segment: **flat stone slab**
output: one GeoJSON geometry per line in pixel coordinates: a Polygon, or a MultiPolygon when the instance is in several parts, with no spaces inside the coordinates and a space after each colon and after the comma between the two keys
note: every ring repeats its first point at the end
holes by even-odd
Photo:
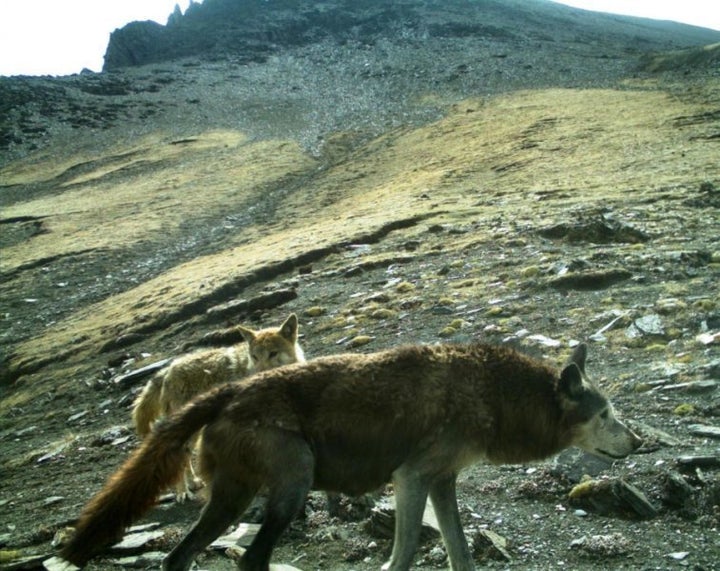
{"type": "Polygon", "coordinates": [[[257,534],[260,528],[260,524],[241,523],[229,534],[223,535],[211,543],[210,547],[214,549],[225,549],[239,546],[248,547],[257,534]]]}
{"type": "Polygon", "coordinates": [[[688,426],[689,431],[696,436],[707,437],[711,438],[720,439],[720,427],[709,425],[694,424],[688,426]]]}

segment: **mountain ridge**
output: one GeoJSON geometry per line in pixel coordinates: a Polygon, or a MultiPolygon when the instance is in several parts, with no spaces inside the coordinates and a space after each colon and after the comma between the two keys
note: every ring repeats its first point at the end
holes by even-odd
{"type": "Polygon", "coordinates": [[[112,33],[104,59],[104,71],[118,70],[127,67],[194,57],[212,60],[231,57],[244,62],[261,61],[283,49],[311,44],[327,39],[342,43],[350,41],[373,42],[382,37],[437,37],[471,35],[530,41],[563,41],[575,34],[588,41],[604,35],[635,49],[662,50],[711,43],[720,37],[720,33],[689,25],[586,11],[543,0],[485,0],[481,2],[466,0],[432,1],[404,0],[390,4],[381,0],[335,0],[315,3],[293,0],[268,2],[264,0],[206,0],[202,3],[191,3],[183,15],[177,10],[170,15],[165,26],[152,22],[133,22],[112,33]]]}

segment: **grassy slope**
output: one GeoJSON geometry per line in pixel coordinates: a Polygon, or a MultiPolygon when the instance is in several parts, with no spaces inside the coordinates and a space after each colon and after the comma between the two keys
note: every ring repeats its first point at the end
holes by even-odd
{"type": "MultiPolygon", "coordinates": [[[[554,215],[548,208],[571,208],[649,194],[674,185],[699,183],[717,170],[717,156],[702,136],[709,127],[702,123],[686,125],[677,118],[701,115],[717,101],[717,84],[699,97],[690,93],[684,98],[630,84],[627,90],[555,90],[522,92],[486,100],[468,101],[453,107],[446,118],[421,128],[398,131],[374,140],[333,165],[322,167],[291,141],[248,142],[241,133],[224,132],[202,133],[192,140],[174,143],[158,136],[85,163],[81,175],[67,176],[68,160],[60,164],[48,158],[29,169],[19,164],[4,170],[3,177],[18,184],[46,180],[65,172],[63,191],[9,207],[2,216],[48,216],[48,232],[4,251],[2,265],[5,272],[37,259],[90,249],[102,252],[181,234],[182,223],[193,216],[242,210],[247,201],[293,175],[304,175],[303,182],[278,201],[274,223],[247,225],[231,238],[229,248],[185,262],[134,288],[83,309],[15,348],[13,366],[25,367],[59,355],[69,357],[68,367],[80,362],[113,338],[169,321],[180,309],[262,269],[337,244],[356,241],[392,221],[427,215],[429,224],[513,213],[518,224],[554,215]],[[538,198],[557,193],[568,198],[545,206],[538,198]]],[[[3,407],[15,405],[43,390],[42,375],[32,375],[32,382],[3,407]]],[[[464,238],[459,236],[447,251],[464,247],[464,238]]]]}

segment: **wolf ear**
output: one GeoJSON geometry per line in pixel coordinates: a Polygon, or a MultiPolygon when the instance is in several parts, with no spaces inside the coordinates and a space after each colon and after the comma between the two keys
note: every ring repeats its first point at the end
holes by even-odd
{"type": "Polygon", "coordinates": [[[294,342],[297,340],[298,326],[298,320],[296,314],[292,313],[289,316],[281,326],[280,330],[280,334],[289,341],[294,342]]]}
{"type": "Polygon", "coordinates": [[[587,346],[585,343],[581,343],[575,348],[568,361],[568,364],[575,364],[579,368],[581,373],[585,375],[585,364],[587,356],[587,346]]]}
{"type": "Polygon", "coordinates": [[[559,383],[559,391],[566,396],[575,399],[581,395],[584,389],[582,374],[578,364],[573,362],[566,366],[561,373],[559,383]]]}
{"type": "Polygon", "coordinates": [[[243,326],[239,325],[236,328],[242,336],[249,345],[256,337],[256,332],[243,326]]]}

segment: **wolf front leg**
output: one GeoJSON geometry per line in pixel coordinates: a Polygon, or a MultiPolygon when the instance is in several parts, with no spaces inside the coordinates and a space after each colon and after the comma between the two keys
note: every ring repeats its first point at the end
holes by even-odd
{"type": "Polygon", "coordinates": [[[450,563],[451,571],[475,571],[475,566],[463,531],[458,509],[456,495],[456,474],[450,474],[434,482],[430,487],[429,494],[440,528],[450,563]]]}
{"type": "Polygon", "coordinates": [[[408,571],[419,543],[423,514],[429,490],[429,481],[410,466],[403,465],[394,472],[392,479],[395,493],[396,511],[395,532],[392,552],[390,560],[382,567],[382,571],[408,571]]]}

